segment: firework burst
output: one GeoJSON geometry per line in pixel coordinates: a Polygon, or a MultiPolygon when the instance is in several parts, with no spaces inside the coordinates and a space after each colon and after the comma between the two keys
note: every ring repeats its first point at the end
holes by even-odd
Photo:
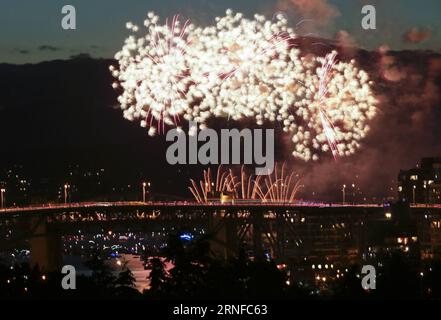
{"type": "Polygon", "coordinates": [[[120,81],[114,83],[114,88],[122,87],[123,92],[118,99],[125,117],[130,120],[140,119],[141,127],[149,127],[149,135],[165,132],[165,125],[179,125],[179,115],[189,108],[190,102],[185,94],[192,82],[190,68],[188,35],[191,27],[188,20],[182,24],[177,14],[170,23],[166,20],[165,25],[158,25],[159,17],[150,12],[144,24],[147,31],[144,36],[138,38],[134,35],[140,32],[140,28],[132,23],[127,23],[127,28],[135,34],[127,39],[123,48],[115,56],[119,63],[119,71],[115,67],[111,67],[112,74],[120,81]]]}
{"type": "MultiPolygon", "coordinates": [[[[196,27],[175,17],[170,24],[158,25],[159,18],[151,12],[145,22],[147,30],[146,35],[139,38],[130,35],[122,49],[116,56],[120,68],[110,67],[118,81],[113,85],[122,89],[119,101],[127,119],[140,121],[141,126],[149,128],[149,134],[164,133],[166,126],[179,126],[180,118],[199,123],[202,130],[207,120],[214,117],[223,117],[235,120],[251,117],[259,126],[269,122],[280,122],[294,144],[293,156],[306,161],[318,160],[322,154],[330,152],[335,158],[354,154],[369,130],[368,122],[375,117],[377,102],[371,91],[372,84],[366,72],[357,68],[355,61],[345,62],[337,61],[335,51],[323,57],[302,56],[300,51],[292,45],[296,35],[284,15],[276,14],[272,22],[257,14],[253,19],[245,19],[242,14],[228,10],[226,16],[217,18],[214,26],[196,27]]],[[[138,27],[130,23],[128,28],[136,33],[140,32],[138,27]]],[[[190,128],[191,135],[197,128],[190,128]]]]}

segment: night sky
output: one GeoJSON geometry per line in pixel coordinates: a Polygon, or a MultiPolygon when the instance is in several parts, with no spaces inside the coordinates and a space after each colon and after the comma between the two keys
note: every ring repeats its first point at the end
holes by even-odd
{"type": "Polygon", "coordinates": [[[18,64],[65,58],[82,53],[87,53],[95,57],[111,58],[120,47],[128,33],[124,26],[127,21],[142,22],[146,13],[153,10],[162,17],[170,17],[178,13],[190,18],[195,24],[206,24],[212,21],[215,16],[223,15],[227,8],[242,12],[249,16],[255,13],[263,14],[269,17],[279,10],[285,12],[291,24],[295,25],[303,19],[310,19],[296,28],[299,34],[335,39],[367,49],[374,49],[385,45],[392,49],[431,49],[437,51],[441,50],[441,21],[438,16],[441,11],[441,2],[437,0],[350,0],[226,0],[222,1],[206,0],[93,0],[73,0],[65,1],[43,0],[3,0],[0,4],[0,62],[14,63],[18,64]],[[75,5],[77,12],[77,31],[66,31],[61,28],[61,7],[67,4],[75,5]],[[365,4],[374,4],[377,11],[377,30],[366,31],[361,28],[361,7],[365,4]]]}

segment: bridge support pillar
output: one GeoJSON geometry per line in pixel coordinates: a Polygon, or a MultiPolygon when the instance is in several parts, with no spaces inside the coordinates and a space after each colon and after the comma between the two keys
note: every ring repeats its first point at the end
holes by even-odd
{"type": "Polygon", "coordinates": [[[264,216],[263,212],[259,211],[255,211],[257,212],[253,212],[252,220],[253,220],[252,226],[253,246],[254,251],[254,255],[256,259],[263,259],[264,255],[263,246],[262,236],[263,230],[263,222],[264,216]]]}
{"type": "Polygon", "coordinates": [[[209,226],[209,232],[212,236],[210,243],[210,249],[212,253],[215,257],[220,258],[226,260],[233,257],[237,256],[239,249],[238,245],[237,232],[236,227],[237,221],[232,217],[224,210],[214,211],[210,213],[209,226]]]}
{"type": "Polygon", "coordinates": [[[62,264],[62,246],[61,235],[55,230],[50,230],[45,217],[36,217],[31,219],[30,226],[31,229],[30,244],[31,268],[38,266],[42,272],[59,271],[62,264]]]}

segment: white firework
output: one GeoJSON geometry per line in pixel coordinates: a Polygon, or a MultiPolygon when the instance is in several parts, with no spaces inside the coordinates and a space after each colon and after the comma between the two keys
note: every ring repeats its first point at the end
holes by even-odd
{"type": "MultiPolygon", "coordinates": [[[[115,88],[121,87],[123,91],[118,99],[125,117],[130,120],[139,119],[142,127],[149,127],[149,134],[154,135],[157,131],[164,132],[166,125],[179,125],[179,115],[189,108],[191,101],[187,99],[186,93],[192,82],[190,67],[187,37],[192,27],[187,21],[182,24],[178,16],[174,16],[169,26],[168,20],[165,25],[157,25],[159,17],[150,12],[144,24],[147,31],[145,35],[138,38],[134,35],[126,39],[124,47],[115,56],[119,64],[119,70],[111,66],[112,73],[119,81],[113,84],[115,88]]],[[[139,33],[139,27],[129,22],[126,27],[135,33],[139,33]]]]}
{"type": "MultiPolygon", "coordinates": [[[[332,52],[325,57],[301,56],[301,52],[292,45],[296,36],[283,15],[276,15],[272,22],[257,14],[252,20],[244,18],[242,14],[228,10],[225,17],[217,18],[214,26],[196,28],[191,25],[181,27],[177,18],[173,18],[172,26],[157,26],[158,17],[151,13],[146,21],[147,36],[139,39],[129,36],[122,51],[118,52],[119,70],[112,69],[123,90],[119,100],[127,118],[131,120],[141,120],[141,126],[150,126],[149,133],[162,132],[151,125],[153,119],[168,125],[177,125],[180,114],[188,121],[197,121],[203,129],[207,119],[214,117],[226,117],[236,120],[252,117],[260,126],[267,122],[280,122],[285,132],[291,134],[294,145],[293,155],[306,161],[319,159],[321,154],[331,152],[334,157],[352,155],[360,146],[360,142],[369,130],[368,121],[374,117],[376,112],[376,102],[367,73],[357,68],[355,62],[336,62],[336,52],[332,52]]],[[[135,26],[130,23],[130,27],[134,32],[135,26]]],[[[193,134],[196,128],[190,128],[193,134]]]]}

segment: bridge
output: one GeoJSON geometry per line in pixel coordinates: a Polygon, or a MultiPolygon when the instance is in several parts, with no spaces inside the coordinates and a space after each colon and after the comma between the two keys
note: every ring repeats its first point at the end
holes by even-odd
{"type": "MultiPolygon", "coordinates": [[[[145,202],[137,201],[98,202],[81,202],[71,203],[49,204],[40,204],[21,207],[19,206],[0,209],[0,214],[15,213],[47,212],[74,209],[101,208],[136,208],[159,209],[169,207],[187,207],[200,208],[213,207],[220,208],[239,207],[256,208],[260,207],[271,208],[303,208],[307,207],[320,208],[373,208],[388,207],[388,204],[370,203],[348,203],[316,202],[306,201],[284,202],[264,202],[253,200],[238,200],[226,202],[214,201],[206,203],[202,203],[191,201],[168,201],[164,202],[160,201],[149,201],[145,202]]],[[[441,204],[410,204],[410,208],[418,208],[441,209],[441,204]]]]}
{"type": "MultiPolygon", "coordinates": [[[[60,213],[68,211],[85,211],[105,209],[112,209],[153,210],[158,210],[170,208],[204,209],[213,208],[217,210],[236,209],[259,209],[268,210],[293,209],[324,208],[345,209],[356,208],[363,209],[388,207],[383,204],[349,204],[335,203],[313,202],[296,202],[292,203],[284,202],[260,202],[249,200],[251,201],[227,202],[217,202],[201,203],[189,201],[157,202],[144,202],[134,201],[112,202],[84,202],[56,204],[46,204],[34,205],[23,207],[13,207],[0,209],[0,218],[20,214],[26,215],[33,214],[37,214],[60,213]]],[[[436,208],[441,209],[441,205],[411,205],[412,208],[436,208]]]]}
{"type": "MultiPolygon", "coordinates": [[[[311,202],[277,203],[248,201],[199,203],[188,201],[164,202],[91,202],[35,205],[31,206],[0,209],[0,230],[14,228],[15,238],[1,243],[0,247],[11,246],[24,239],[28,239],[31,253],[31,262],[47,270],[54,270],[58,268],[62,259],[61,250],[62,234],[70,234],[79,228],[83,230],[96,227],[109,229],[127,227],[131,230],[145,231],[160,227],[189,226],[203,225],[212,237],[212,249],[225,258],[236,254],[239,243],[246,241],[252,244],[254,255],[262,255],[264,244],[270,247],[274,256],[284,256],[284,244],[288,238],[293,239],[305,238],[313,229],[321,233],[322,241],[327,241],[326,230],[320,230],[322,226],[337,222],[344,224],[347,231],[356,234],[365,233],[367,221],[393,221],[393,208],[386,204],[350,204],[311,202]]],[[[441,217],[441,205],[414,204],[408,209],[413,216],[422,217],[433,214],[441,217]]],[[[359,247],[364,246],[360,240],[359,247]]]]}

